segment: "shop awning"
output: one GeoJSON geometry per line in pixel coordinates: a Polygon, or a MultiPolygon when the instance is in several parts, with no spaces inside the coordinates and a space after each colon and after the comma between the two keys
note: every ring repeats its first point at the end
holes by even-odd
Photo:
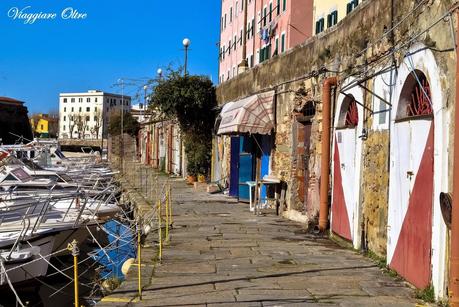
{"type": "Polygon", "coordinates": [[[235,134],[242,133],[261,134],[265,135],[270,134],[275,125],[274,118],[274,91],[270,91],[263,93],[248,97],[238,101],[228,103],[224,106],[220,115],[221,117],[221,121],[217,134],[235,134]]]}

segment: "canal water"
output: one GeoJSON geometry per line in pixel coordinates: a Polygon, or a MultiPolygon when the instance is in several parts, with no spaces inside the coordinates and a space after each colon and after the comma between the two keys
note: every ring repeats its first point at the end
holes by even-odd
{"type": "MultiPolygon", "coordinates": [[[[136,238],[130,227],[116,220],[109,220],[98,232],[96,237],[100,244],[105,247],[102,251],[94,241],[89,237],[84,244],[81,245],[80,260],[85,259],[87,260],[79,266],[80,280],[80,304],[87,306],[94,306],[97,301],[104,294],[99,284],[104,280],[123,281],[124,277],[121,271],[122,265],[127,259],[136,257],[136,238]]],[[[74,306],[74,293],[73,283],[69,278],[57,273],[51,269],[47,272],[52,276],[33,281],[15,287],[21,299],[27,306],[46,307],[74,306]]],[[[51,260],[54,265],[73,278],[73,269],[65,270],[73,265],[73,259],[70,255],[51,260]]],[[[13,307],[17,306],[14,296],[9,288],[0,288],[0,307],[13,307]]]]}

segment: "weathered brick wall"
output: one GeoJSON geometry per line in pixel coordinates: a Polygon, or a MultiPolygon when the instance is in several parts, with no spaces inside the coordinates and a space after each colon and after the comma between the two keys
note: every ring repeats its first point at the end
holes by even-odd
{"type": "MultiPolygon", "coordinates": [[[[438,66],[445,102],[445,111],[453,115],[455,94],[455,61],[454,42],[450,27],[457,28],[455,14],[443,20],[422,35],[417,35],[429,27],[445,13],[455,1],[451,0],[437,0],[427,1],[413,14],[407,15],[420,2],[408,0],[395,0],[393,24],[403,20],[394,32],[394,40],[397,51],[389,57],[392,44],[389,35],[384,35],[391,26],[391,1],[381,0],[369,0],[361,3],[358,8],[336,26],[296,47],[257,66],[224,83],[217,88],[217,96],[220,105],[264,91],[274,89],[278,92],[276,109],[277,115],[276,146],[272,156],[274,173],[284,178],[289,185],[287,194],[288,208],[303,212],[312,221],[317,215],[319,204],[319,194],[322,122],[321,85],[326,77],[337,76],[341,82],[352,76],[359,77],[365,71],[370,74],[390,65],[393,59],[399,66],[407,51],[415,42],[423,44],[432,51],[438,66]],[[295,93],[304,87],[311,99],[316,102],[316,115],[313,120],[309,163],[310,183],[307,202],[312,204],[303,209],[297,194],[298,186],[294,175],[296,162],[295,146],[293,138],[295,93]],[[328,71],[320,68],[326,67],[328,71]]],[[[360,207],[369,248],[381,256],[385,256],[388,207],[388,182],[389,132],[373,130],[371,112],[366,112],[364,127],[368,132],[368,139],[363,142],[360,207]]],[[[364,102],[367,108],[373,109],[373,96],[367,92],[364,96],[364,102]]],[[[446,129],[451,136],[455,125],[449,125],[446,129]]],[[[366,86],[372,87],[371,77],[366,86]]],[[[449,166],[452,161],[450,149],[449,166]]],[[[451,179],[452,166],[448,172],[451,179]]],[[[450,179],[447,185],[453,185],[450,179]]],[[[449,140],[451,149],[452,136],[449,140]]]]}

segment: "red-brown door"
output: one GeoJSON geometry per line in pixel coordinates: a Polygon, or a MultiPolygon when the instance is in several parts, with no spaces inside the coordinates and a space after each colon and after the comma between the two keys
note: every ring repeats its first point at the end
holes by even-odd
{"type": "Polygon", "coordinates": [[[312,126],[310,122],[297,122],[297,146],[296,150],[297,160],[296,175],[298,183],[298,194],[300,201],[304,204],[304,208],[307,208],[308,193],[309,183],[309,164],[310,148],[311,126],[312,126]]]}

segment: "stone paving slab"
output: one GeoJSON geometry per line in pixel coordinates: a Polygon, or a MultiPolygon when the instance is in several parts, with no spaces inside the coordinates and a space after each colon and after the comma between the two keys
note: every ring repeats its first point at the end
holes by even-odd
{"type": "MultiPolygon", "coordinates": [[[[247,204],[241,204],[223,195],[209,195],[203,192],[195,192],[181,181],[173,181],[173,198],[174,226],[171,231],[170,244],[164,247],[162,262],[157,264],[153,258],[145,260],[152,266],[156,266],[153,273],[142,269],[142,277],[147,279],[143,289],[143,297],[140,302],[137,297],[136,270],[129,274],[126,281],[109,298],[132,298],[131,302],[100,302],[100,306],[303,306],[415,306],[414,291],[402,282],[394,280],[380,270],[374,263],[353,251],[342,248],[326,238],[309,234],[303,225],[283,219],[271,213],[255,216],[249,212],[247,204]]],[[[157,234],[146,238],[149,249],[154,250],[157,234]]]]}

